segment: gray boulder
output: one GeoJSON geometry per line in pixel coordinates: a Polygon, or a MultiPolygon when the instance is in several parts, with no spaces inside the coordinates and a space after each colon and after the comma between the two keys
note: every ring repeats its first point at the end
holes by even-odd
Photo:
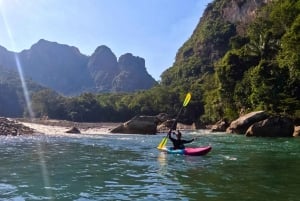
{"type": "Polygon", "coordinates": [[[250,126],[256,122],[262,121],[263,120],[269,117],[269,115],[264,111],[256,111],[247,114],[240,117],[236,120],[232,122],[231,123],[229,127],[226,130],[227,134],[228,133],[245,134],[247,130],[250,126]]]}
{"type": "Polygon", "coordinates": [[[173,129],[177,127],[177,122],[176,122],[175,121],[175,119],[169,119],[165,121],[164,122],[157,126],[157,132],[161,132],[160,133],[164,132],[168,132],[172,127],[173,126],[174,128],[173,129]],[[175,122],[175,123],[174,125],[174,121],[175,122]]]}
{"type": "Polygon", "coordinates": [[[270,137],[293,137],[294,129],[294,124],[292,120],[286,117],[271,117],[269,118],[259,122],[254,123],[246,132],[246,136],[251,136],[270,137]]]}
{"type": "Polygon", "coordinates": [[[74,126],[75,127],[73,127],[70,129],[66,131],[66,133],[70,133],[79,134],[81,133],[79,129],[78,128],[74,126]]]}
{"type": "Polygon", "coordinates": [[[165,113],[161,113],[155,116],[158,118],[158,119],[160,123],[162,123],[171,119],[170,115],[169,115],[165,113]]]}
{"type": "Polygon", "coordinates": [[[296,137],[300,136],[300,126],[295,126],[294,131],[294,132],[293,136],[296,137]]]}
{"type": "Polygon", "coordinates": [[[28,127],[23,125],[23,124],[17,122],[3,117],[0,117],[0,135],[8,135],[15,136],[25,134],[33,134],[34,132],[34,130],[28,127]]]}
{"type": "Polygon", "coordinates": [[[223,119],[219,121],[215,124],[213,125],[212,126],[210,130],[212,132],[225,132],[226,130],[229,125],[229,124],[226,119],[223,119]]]}
{"type": "Polygon", "coordinates": [[[156,134],[157,132],[157,127],[159,120],[156,116],[135,116],[135,117],[128,121],[115,128],[110,131],[112,133],[116,133],[135,134],[156,134]]]}

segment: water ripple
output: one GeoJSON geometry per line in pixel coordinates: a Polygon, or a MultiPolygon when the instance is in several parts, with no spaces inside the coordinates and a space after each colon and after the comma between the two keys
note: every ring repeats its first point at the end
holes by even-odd
{"type": "Polygon", "coordinates": [[[163,136],[127,135],[64,135],[47,136],[43,135],[13,137],[1,137],[0,144],[0,200],[7,200],[147,200],[239,200],[242,196],[246,200],[260,200],[262,196],[266,200],[286,201],[285,200],[295,201],[299,198],[298,190],[300,149],[299,140],[291,139],[278,139],[246,138],[242,136],[222,134],[215,134],[209,135],[200,131],[186,134],[185,138],[198,137],[197,141],[193,142],[190,146],[203,146],[211,143],[213,149],[207,156],[195,157],[176,155],[169,155],[159,151],[155,148],[163,136]],[[49,181],[48,186],[42,182],[43,174],[47,174],[49,181]],[[44,172],[40,169],[44,166],[48,170],[44,172]],[[46,190],[51,191],[51,195],[47,194],[46,190]]]}

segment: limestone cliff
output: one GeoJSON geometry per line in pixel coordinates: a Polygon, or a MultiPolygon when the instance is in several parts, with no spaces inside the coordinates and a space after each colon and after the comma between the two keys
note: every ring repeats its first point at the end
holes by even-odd
{"type": "Polygon", "coordinates": [[[41,39],[28,50],[24,50],[18,53],[11,52],[0,46],[0,66],[10,69],[17,69],[15,58],[18,58],[19,63],[23,70],[25,77],[65,95],[77,95],[86,92],[131,92],[139,90],[149,89],[157,83],[148,73],[145,66],[145,62],[143,58],[135,57],[130,54],[126,54],[120,57],[120,63],[118,63],[117,58],[109,48],[103,45],[98,47],[92,55],[88,56],[81,54],[78,48],[41,39]]]}

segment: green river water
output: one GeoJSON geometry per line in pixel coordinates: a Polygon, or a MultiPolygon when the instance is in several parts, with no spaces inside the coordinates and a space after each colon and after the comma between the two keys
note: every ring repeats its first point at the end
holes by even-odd
{"type": "Polygon", "coordinates": [[[197,141],[193,142],[189,146],[204,146],[209,144],[214,148],[205,156],[195,156],[169,155],[159,151],[155,148],[165,135],[128,135],[108,134],[98,135],[66,134],[46,136],[44,135],[13,137],[0,136],[0,200],[81,200],[158,200],[233,201],[237,200],[256,201],[300,201],[300,138],[248,138],[243,136],[218,133],[212,134],[207,134],[202,130],[190,132],[184,132],[184,138],[199,137],[197,141]]]}

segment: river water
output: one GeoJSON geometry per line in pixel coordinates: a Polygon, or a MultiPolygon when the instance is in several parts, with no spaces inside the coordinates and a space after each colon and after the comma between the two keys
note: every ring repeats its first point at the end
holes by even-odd
{"type": "Polygon", "coordinates": [[[229,200],[282,201],[300,201],[300,138],[248,138],[243,136],[218,133],[208,134],[201,130],[195,132],[187,132],[183,134],[184,138],[200,137],[189,146],[204,146],[209,144],[213,147],[212,151],[205,156],[195,156],[169,155],[158,151],[156,147],[164,135],[129,135],[107,134],[99,135],[65,134],[47,136],[43,135],[14,137],[0,137],[0,200],[14,200],[18,201],[27,200],[186,200],[225,201],[229,200]]]}

